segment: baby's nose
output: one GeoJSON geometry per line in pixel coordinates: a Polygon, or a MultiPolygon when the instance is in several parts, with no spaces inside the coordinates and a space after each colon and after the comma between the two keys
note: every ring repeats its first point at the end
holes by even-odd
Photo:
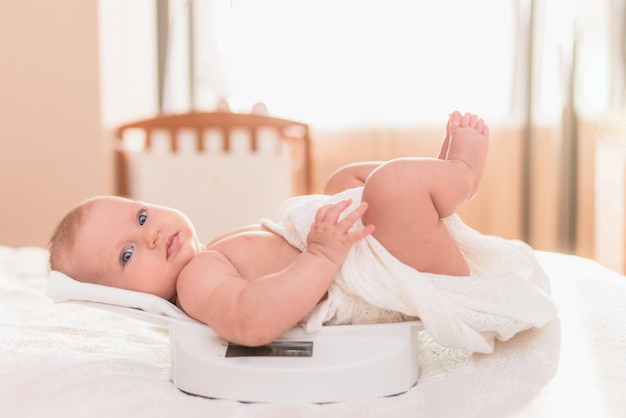
{"type": "Polygon", "coordinates": [[[147,243],[150,249],[155,248],[158,242],[160,235],[160,229],[158,228],[151,228],[147,233],[146,235],[147,243]]]}

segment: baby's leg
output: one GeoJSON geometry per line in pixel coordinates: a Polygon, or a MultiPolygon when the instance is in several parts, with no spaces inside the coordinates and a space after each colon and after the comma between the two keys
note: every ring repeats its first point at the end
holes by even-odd
{"type": "Polygon", "coordinates": [[[450,139],[450,121],[450,117],[446,125],[445,136],[443,141],[442,142],[439,153],[437,157],[438,159],[445,160],[447,159],[448,152],[450,139]]]}
{"type": "Polygon", "coordinates": [[[407,158],[392,160],[382,165],[367,178],[362,198],[370,205],[363,217],[364,224],[373,224],[376,228],[374,235],[385,247],[401,261],[421,271],[443,274],[458,275],[468,275],[468,267],[441,219],[452,214],[475,193],[483,168],[488,139],[488,130],[482,121],[470,114],[463,116],[457,111],[450,116],[447,160],[428,158],[407,158]]]}

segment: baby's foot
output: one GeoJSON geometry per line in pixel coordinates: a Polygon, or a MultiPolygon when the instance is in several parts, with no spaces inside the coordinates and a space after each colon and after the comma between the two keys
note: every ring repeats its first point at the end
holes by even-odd
{"type": "Polygon", "coordinates": [[[486,159],[489,139],[489,129],[483,120],[472,114],[467,113],[462,116],[460,112],[456,111],[450,115],[448,123],[447,130],[449,133],[449,143],[447,157],[448,160],[458,160],[463,162],[468,165],[474,174],[472,197],[477,191],[482,175],[486,159]]]}

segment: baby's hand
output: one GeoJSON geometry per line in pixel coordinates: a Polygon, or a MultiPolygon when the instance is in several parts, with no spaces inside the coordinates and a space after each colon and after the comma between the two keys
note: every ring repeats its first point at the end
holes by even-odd
{"type": "Polygon", "coordinates": [[[315,219],[307,238],[308,247],[307,251],[312,254],[322,257],[330,261],[339,267],[343,264],[350,248],[357,242],[371,234],[375,229],[373,225],[369,225],[359,230],[350,232],[350,230],[357,220],[360,219],[367,209],[367,203],[363,202],[360,206],[339,220],[341,213],[352,203],[349,199],[333,204],[325,205],[318,209],[315,219]]]}

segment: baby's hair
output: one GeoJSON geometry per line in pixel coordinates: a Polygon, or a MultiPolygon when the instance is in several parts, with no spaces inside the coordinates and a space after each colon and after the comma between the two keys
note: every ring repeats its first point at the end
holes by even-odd
{"type": "Polygon", "coordinates": [[[68,270],[70,267],[69,253],[73,246],[77,232],[83,221],[90,202],[94,199],[88,199],[72,208],[62,219],[56,227],[48,243],[49,257],[49,266],[50,270],[57,270],[68,274],[72,274],[68,270]]]}

